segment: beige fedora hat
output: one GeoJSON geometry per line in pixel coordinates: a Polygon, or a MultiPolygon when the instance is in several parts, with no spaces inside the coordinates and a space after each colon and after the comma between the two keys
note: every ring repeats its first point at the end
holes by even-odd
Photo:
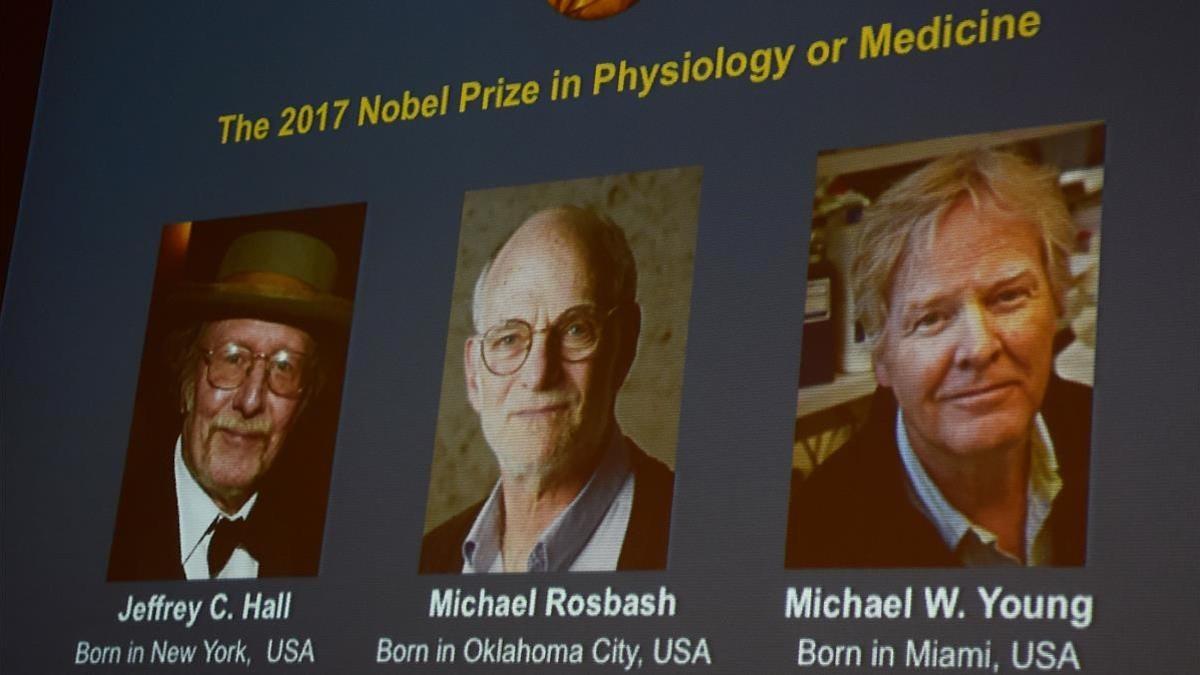
{"type": "Polygon", "coordinates": [[[311,235],[285,230],[260,230],[241,235],[230,244],[223,257],[213,282],[184,284],[170,296],[169,305],[181,320],[212,320],[226,318],[254,318],[319,330],[344,329],[349,325],[353,307],[352,301],[334,293],[338,270],[337,255],[327,243],[311,235]]]}

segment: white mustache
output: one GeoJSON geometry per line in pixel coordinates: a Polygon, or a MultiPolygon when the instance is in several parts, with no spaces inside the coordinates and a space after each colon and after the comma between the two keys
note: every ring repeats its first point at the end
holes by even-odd
{"type": "Polygon", "coordinates": [[[242,417],[238,414],[230,412],[221,412],[213,420],[210,427],[213,431],[222,430],[244,435],[269,435],[274,428],[269,417],[263,416],[247,419],[242,417]]]}
{"type": "Polygon", "coordinates": [[[545,397],[526,401],[510,406],[510,410],[517,411],[521,411],[551,407],[565,406],[569,407],[575,405],[576,401],[575,397],[567,395],[545,397]]]}

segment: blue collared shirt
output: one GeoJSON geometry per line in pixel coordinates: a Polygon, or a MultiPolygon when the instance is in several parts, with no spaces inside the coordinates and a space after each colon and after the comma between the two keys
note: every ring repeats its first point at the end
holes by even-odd
{"type": "MultiPolygon", "coordinates": [[[[968,566],[1020,564],[1019,560],[998,548],[998,536],[970,520],[948,502],[934,483],[915,454],[908,438],[902,411],[898,411],[895,433],[901,459],[907,472],[915,503],[937,528],[944,542],[968,566]]],[[[1030,465],[1025,526],[1025,564],[1029,566],[1048,564],[1052,551],[1051,533],[1045,526],[1054,499],[1063,486],[1052,441],[1040,412],[1034,419],[1035,432],[1030,435],[1030,465]]]]}
{"type": "MultiPolygon", "coordinates": [[[[619,429],[614,429],[600,463],[590,479],[567,507],[543,530],[530,553],[527,563],[529,572],[562,571],[615,571],[632,507],[634,480],[629,461],[629,450],[619,429]]],[[[498,482],[477,517],[463,544],[463,573],[503,572],[502,538],[504,513],[502,483],[498,482]]]]}

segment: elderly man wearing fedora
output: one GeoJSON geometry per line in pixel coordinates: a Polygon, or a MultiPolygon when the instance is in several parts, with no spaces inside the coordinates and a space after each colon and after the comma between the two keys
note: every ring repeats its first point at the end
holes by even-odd
{"type": "Polygon", "coordinates": [[[269,230],[244,234],[228,245],[213,283],[183,285],[166,299],[174,330],[171,365],[178,393],[178,418],[166,424],[143,425],[159,432],[132,434],[109,567],[109,580],[204,579],[316,575],[325,505],[305,503],[304,490],[293,476],[283,480],[279,467],[295,441],[292,433],[324,381],[322,354],[348,326],[352,302],[333,293],[338,268],[335,252],[322,240],[295,231],[269,230]]]}

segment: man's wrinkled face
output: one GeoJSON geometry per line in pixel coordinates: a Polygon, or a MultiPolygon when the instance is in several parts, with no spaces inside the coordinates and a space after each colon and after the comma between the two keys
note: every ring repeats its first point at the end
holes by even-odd
{"type": "Polygon", "coordinates": [[[216,350],[215,358],[222,358],[222,349],[234,344],[269,358],[254,358],[242,383],[229,389],[214,386],[206,358],[197,359],[192,372],[184,384],[185,417],[183,427],[183,453],[188,469],[208,494],[224,508],[235,511],[257,488],[258,481],[270,470],[302,408],[303,392],[285,397],[273,392],[268,381],[272,355],[280,355],[281,350],[289,354],[312,355],[314,344],[308,333],[291,326],[252,319],[230,319],[207,324],[198,338],[201,351],[216,350]]]}
{"type": "Polygon", "coordinates": [[[597,306],[596,279],[577,240],[549,216],[527,222],[512,238],[497,257],[481,287],[482,295],[475,321],[480,334],[518,319],[534,328],[529,354],[522,366],[510,375],[496,375],[487,368],[480,353],[482,338],[478,335],[467,340],[464,357],[469,400],[480,417],[483,432],[506,476],[543,477],[581,460],[599,447],[607,427],[619,382],[615,374],[613,340],[605,334],[593,355],[576,363],[562,359],[560,330],[552,327],[567,310],[582,306],[604,311],[610,308],[597,306]]]}
{"type": "Polygon", "coordinates": [[[928,250],[912,242],[893,281],[882,345],[876,355],[877,382],[892,388],[902,409],[910,442],[922,457],[964,458],[993,451],[1014,449],[1027,442],[1033,418],[1041,406],[1052,365],[1052,343],[1056,327],[1057,305],[1043,261],[1042,243],[1036,226],[1023,218],[1001,211],[987,198],[977,206],[964,198],[946,213],[928,250]]]}

